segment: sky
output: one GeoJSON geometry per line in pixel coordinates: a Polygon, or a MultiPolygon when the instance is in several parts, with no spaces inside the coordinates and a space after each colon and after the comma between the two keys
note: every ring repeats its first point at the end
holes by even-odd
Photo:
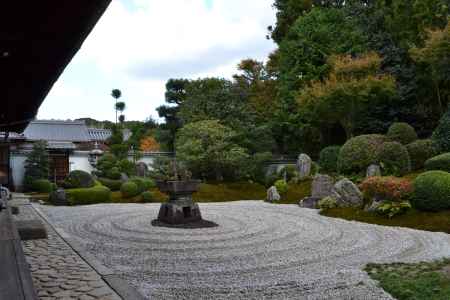
{"type": "Polygon", "coordinates": [[[273,0],[113,0],[110,6],[86,40],[82,47],[56,83],[40,108],[38,115],[38,119],[72,119],[90,117],[99,120],[115,120],[114,100],[110,95],[112,89],[120,89],[127,106],[125,113],[127,120],[144,120],[149,117],[158,118],[156,108],[164,103],[165,84],[169,78],[182,78],[195,79],[203,77],[218,77],[229,78],[237,72],[236,67],[240,60],[247,58],[263,60],[276,48],[273,42],[266,39],[267,27],[275,23],[275,12],[272,6],[273,0]]]}

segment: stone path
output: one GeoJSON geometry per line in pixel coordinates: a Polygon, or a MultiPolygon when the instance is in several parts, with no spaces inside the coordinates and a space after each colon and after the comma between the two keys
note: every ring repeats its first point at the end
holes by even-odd
{"type": "MultiPolygon", "coordinates": [[[[25,241],[23,243],[24,252],[27,260],[30,265],[34,285],[39,297],[43,300],[58,299],[69,299],[92,300],[96,299],[107,300],[119,300],[121,299],[86,262],[61,239],[51,227],[46,224],[48,235],[48,239],[25,241]]],[[[20,214],[16,217],[21,220],[37,219],[39,217],[30,205],[22,205],[20,208],[20,214]]]]}
{"type": "Polygon", "coordinates": [[[243,201],[241,202],[200,205],[205,219],[215,222],[220,227],[204,229],[181,229],[153,227],[150,222],[157,216],[159,205],[116,204],[79,207],[40,207],[57,226],[62,228],[106,266],[113,269],[136,287],[149,299],[392,299],[380,288],[362,270],[366,263],[413,262],[450,257],[450,235],[358,223],[322,217],[315,210],[302,209],[294,205],[272,205],[257,201],[243,201]]]}

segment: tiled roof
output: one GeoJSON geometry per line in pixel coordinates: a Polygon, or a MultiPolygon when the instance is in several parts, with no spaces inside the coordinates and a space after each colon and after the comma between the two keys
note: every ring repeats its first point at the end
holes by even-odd
{"type": "Polygon", "coordinates": [[[111,135],[111,130],[107,129],[88,128],[88,132],[89,136],[92,141],[106,141],[111,135]]]}
{"type": "Polygon", "coordinates": [[[50,120],[48,121],[41,120],[37,121],[32,121],[24,131],[24,135],[27,140],[35,140],[57,141],[80,142],[89,142],[90,140],[87,128],[84,122],[80,121],[60,121],[50,120]]]}

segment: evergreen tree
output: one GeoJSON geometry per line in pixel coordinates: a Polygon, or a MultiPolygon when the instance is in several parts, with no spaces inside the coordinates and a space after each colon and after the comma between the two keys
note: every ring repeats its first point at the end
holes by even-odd
{"type": "Polygon", "coordinates": [[[26,189],[30,189],[32,184],[35,180],[44,179],[48,179],[49,175],[49,157],[47,149],[47,142],[43,141],[39,141],[35,143],[34,142],[32,150],[27,156],[25,163],[25,171],[24,184],[26,189]]]}

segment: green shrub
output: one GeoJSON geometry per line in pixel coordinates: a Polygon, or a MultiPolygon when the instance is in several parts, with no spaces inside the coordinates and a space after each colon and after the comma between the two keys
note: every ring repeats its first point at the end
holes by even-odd
{"type": "Polygon", "coordinates": [[[432,136],[432,140],[436,145],[440,153],[449,152],[450,152],[450,106],[449,109],[442,117],[438,126],[435,130],[432,136]]]}
{"type": "Polygon", "coordinates": [[[90,188],[72,189],[66,190],[66,194],[69,202],[72,205],[84,205],[110,202],[111,196],[111,190],[104,186],[97,186],[90,188]]]}
{"type": "Polygon", "coordinates": [[[331,209],[339,207],[338,206],[337,202],[335,198],[329,196],[322,199],[318,202],[318,208],[322,210],[326,210],[331,209]]]}
{"type": "Polygon", "coordinates": [[[382,148],[382,144],[388,140],[384,135],[370,134],[372,135],[364,135],[358,136],[347,141],[341,149],[339,154],[338,163],[338,169],[341,174],[352,174],[365,173],[369,165],[379,163],[378,158],[379,158],[379,154],[382,148]]]}
{"type": "Polygon", "coordinates": [[[450,172],[450,153],[445,153],[434,157],[430,159],[425,162],[425,169],[429,171],[435,170],[439,170],[443,171],[450,172]]]}
{"type": "Polygon", "coordinates": [[[442,171],[429,171],[418,176],[413,183],[414,189],[414,195],[411,200],[411,204],[417,209],[425,211],[438,211],[448,209],[450,209],[450,173],[442,171]]]}
{"type": "Polygon", "coordinates": [[[144,181],[143,178],[137,177],[133,177],[128,181],[135,183],[137,185],[138,189],[138,194],[140,194],[146,191],[146,186],[144,181]]]}
{"type": "Polygon", "coordinates": [[[112,191],[120,191],[120,187],[121,188],[123,182],[120,180],[116,180],[105,178],[99,178],[98,180],[102,185],[107,187],[112,191]]]}
{"type": "Polygon", "coordinates": [[[404,214],[409,211],[412,207],[410,203],[408,201],[398,202],[389,201],[385,201],[379,206],[378,206],[376,210],[378,214],[386,216],[390,218],[392,218],[395,216],[404,214]]]}
{"type": "Polygon", "coordinates": [[[120,180],[121,178],[121,173],[119,168],[117,167],[113,167],[105,173],[106,177],[109,179],[116,180],[120,180]]]}
{"type": "Polygon", "coordinates": [[[133,181],[130,181],[123,183],[120,190],[123,197],[124,198],[126,199],[134,197],[140,194],[139,191],[138,185],[134,182],[133,181]]]}
{"type": "Polygon", "coordinates": [[[94,186],[95,182],[91,174],[88,173],[84,171],[79,170],[75,170],[75,171],[70,172],[66,179],[64,180],[63,184],[64,188],[68,189],[85,188],[89,188],[94,186]]]}
{"type": "Polygon", "coordinates": [[[410,157],[411,163],[411,170],[419,170],[423,169],[426,161],[437,154],[437,151],[434,142],[430,139],[426,139],[424,140],[418,140],[414,142],[407,145],[406,147],[408,151],[410,157]]]}
{"type": "Polygon", "coordinates": [[[145,190],[146,191],[150,190],[152,188],[156,187],[156,183],[151,179],[147,178],[144,178],[143,181],[144,186],[145,190]]]}
{"type": "Polygon", "coordinates": [[[387,142],[382,145],[381,150],[379,156],[379,162],[382,167],[385,174],[390,175],[402,176],[411,171],[411,164],[408,151],[405,146],[398,142],[387,142]]]}
{"type": "Polygon", "coordinates": [[[388,130],[387,137],[392,141],[398,142],[404,145],[410,144],[418,139],[417,133],[413,127],[406,123],[393,123],[388,130]]]}
{"type": "Polygon", "coordinates": [[[275,183],[275,187],[276,187],[278,192],[281,194],[285,194],[288,190],[288,185],[286,181],[284,180],[277,180],[275,183]]]}
{"type": "Polygon", "coordinates": [[[141,195],[143,202],[146,203],[152,202],[154,198],[153,199],[153,194],[151,192],[147,191],[145,193],[144,191],[141,195]]]}
{"type": "Polygon", "coordinates": [[[322,170],[326,172],[333,172],[331,173],[337,172],[337,165],[341,146],[331,146],[324,148],[320,153],[319,157],[319,161],[318,163],[321,169],[322,170]]]}
{"type": "Polygon", "coordinates": [[[49,180],[45,179],[40,179],[32,181],[31,189],[33,192],[44,193],[51,193],[53,190],[53,185],[49,180]]]}

